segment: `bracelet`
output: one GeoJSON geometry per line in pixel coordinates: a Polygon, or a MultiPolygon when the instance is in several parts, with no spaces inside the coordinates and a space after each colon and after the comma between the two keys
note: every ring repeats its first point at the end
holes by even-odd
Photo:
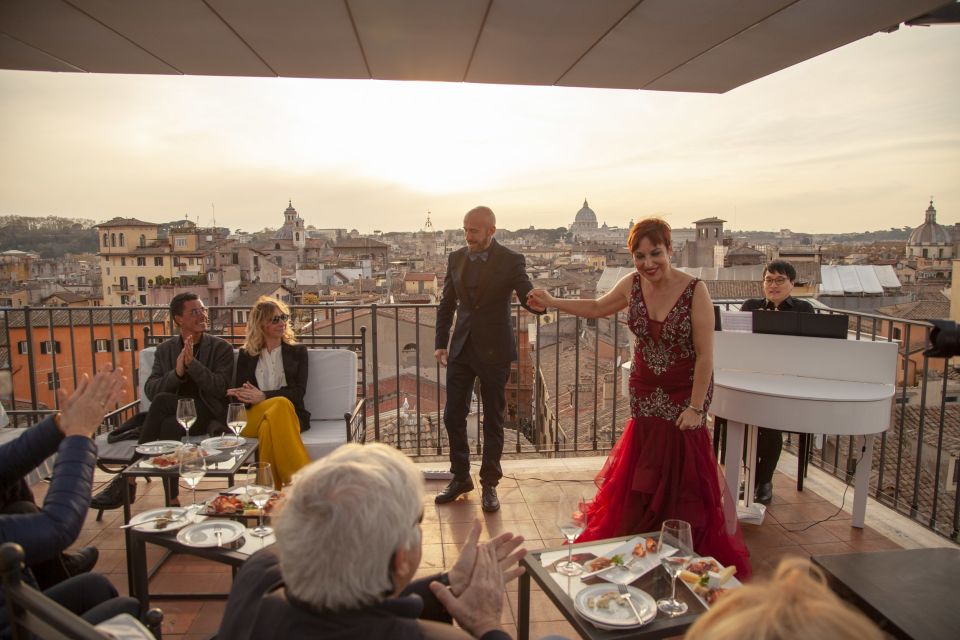
{"type": "Polygon", "coordinates": [[[688,405],[688,409],[692,410],[701,418],[705,416],[707,412],[703,409],[699,409],[695,407],[692,405],[688,405]]]}

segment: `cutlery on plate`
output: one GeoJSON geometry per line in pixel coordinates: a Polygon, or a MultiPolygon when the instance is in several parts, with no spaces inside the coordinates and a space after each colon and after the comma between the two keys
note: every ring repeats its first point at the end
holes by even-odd
{"type": "Polygon", "coordinates": [[[629,605],[631,609],[636,617],[638,622],[642,624],[643,620],[632,601],[631,595],[626,585],[618,584],[618,589],[621,595],[618,597],[622,600],[625,600],[629,605]]]}
{"type": "Polygon", "coordinates": [[[170,524],[177,522],[186,518],[186,514],[168,518],[163,517],[139,521],[141,522],[129,523],[121,526],[118,528],[124,529],[157,522],[165,520],[170,524]]]}
{"type": "Polygon", "coordinates": [[[221,528],[216,528],[215,531],[215,535],[217,539],[217,545],[218,547],[222,547],[222,533],[220,529],[221,528]]]}

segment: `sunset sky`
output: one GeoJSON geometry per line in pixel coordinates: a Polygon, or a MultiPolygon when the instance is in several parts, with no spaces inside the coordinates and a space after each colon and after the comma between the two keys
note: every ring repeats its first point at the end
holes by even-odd
{"type": "Polygon", "coordinates": [[[960,25],[880,33],[721,95],[465,84],[72,74],[0,71],[0,215],[53,215],[103,220],[122,215],[159,223],[187,216],[205,226],[211,223],[211,204],[215,205],[217,225],[250,231],[279,226],[289,198],[308,225],[390,231],[419,229],[430,210],[436,228],[459,227],[465,210],[482,203],[497,211],[499,228],[568,226],[586,197],[601,223],[624,227],[629,220],[657,213],[679,228],[706,216],[728,219],[728,228],[836,232],[920,225],[931,194],[943,225],[960,222],[960,25]]]}

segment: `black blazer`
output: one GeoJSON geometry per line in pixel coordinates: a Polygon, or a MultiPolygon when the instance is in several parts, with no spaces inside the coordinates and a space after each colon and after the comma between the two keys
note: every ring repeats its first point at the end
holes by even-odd
{"type": "MultiPolygon", "coordinates": [[[[301,432],[309,430],[310,426],[310,413],[304,408],[304,399],[308,378],[308,357],[306,345],[290,345],[286,343],[281,343],[281,352],[286,382],[286,386],[280,389],[271,391],[264,391],[267,398],[281,396],[290,400],[296,410],[299,419],[301,432]]],[[[256,379],[256,370],[259,360],[259,356],[251,356],[244,349],[240,349],[236,369],[236,382],[235,387],[239,387],[248,382],[260,389],[260,385],[256,379]]]]}
{"type": "Polygon", "coordinates": [[[527,307],[526,296],[533,286],[525,270],[525,256],[500,245],[494,238],[489,247],[489,259],[481,265],[480,284],[476,301],[472,300],[463,280],[464,268],[468,261],[468,248],[464,247],[450,254],[442,295],[437,314],[435,349],[449,349],[449,357],[454,360],[461,352],[468,336],[472,336],[472,343],[483,364],[506,363],[516,360],[518,356],[512,319],[512,295],[515,291],[521,304],[534,314],[542,313],[527,307]],[[450,330],[455,312],[456,322],[451,341],[450,330]]]}
{"type": "MultiPolygon", "coordinates": [[[[788,311],[814,313],[815,311],[812,305],[806,300],[800,299],[789,296],[775,309],[779,311],[788,311]]],[[[772,304],[763,298],[747,299],[741,306],[741,311],[766,310],[771,310],[772,304]]]]}

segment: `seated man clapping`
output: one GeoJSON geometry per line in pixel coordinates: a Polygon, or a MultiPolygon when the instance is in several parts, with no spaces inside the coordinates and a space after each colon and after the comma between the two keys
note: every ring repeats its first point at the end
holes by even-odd
{"type": "Polygon", "coordinates": [[[505,532],[487,543],[477,544],[481,523],[476,522],[456,564],[447,573],[411,581],[420,564],[424,489],[420,471],[403,453],[380,443],[363,446],[348,443],[297,473],[276,521],[277,544],[250,557],[236,577],[218,637],[235,639],[277,637],[293,640],[301,638],[348,637],[382,639],[469,637],[497,640],[510,637],[499,628],[503,597],[503,583],[523,573],[516,563],[525,555],[521,538],[505,532]],[[451,614],[464,631],[451,626],[451,614]]]}

